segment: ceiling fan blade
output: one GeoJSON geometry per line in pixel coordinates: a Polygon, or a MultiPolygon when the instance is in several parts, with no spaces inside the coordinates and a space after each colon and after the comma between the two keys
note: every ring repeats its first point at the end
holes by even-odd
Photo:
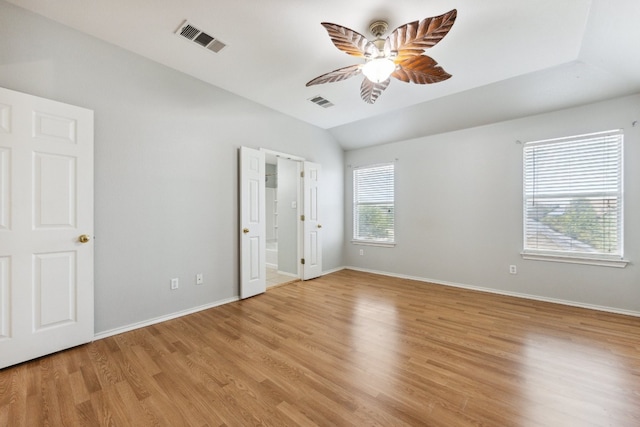
{"type": "Polygon", "coordinates": [[[345,67],[341,68],[330,72],[317,77],[313,79],[306,84],[307,87],[314,85],[327,83],[345,80],[361,73],[362,64],[358,64],[345,67]]]}
{"type": "Polygon", "coordinates": [[[387,79],[379,83],[375,83],[370,81],[369,79],[365,78],[361,86],[361,98],[366,102],[370,104],[374,104],[377,99],[380,95],[388,86],[390,82],[390,79],[387,79]]]}
{"type": "Polygon", "coordinates": [[[350,55],[358,57],[365,57],[378,54],[378,48],[364,36],[357,32],[348,28],[335,24],[325,22],[321,24],[327,31],[334,45],[340,50],[350,55]]]}
{"type": "Polygon", "coordinates": [[[431,57],[424,55],[419,56],[413,56],[399,63],[392,76],[404,82],[411,82],[417,84],[429,84],[444,81],[452,76],[436,63],[431,57]]]}
{"type": "Polygon", "coordinates": [[[385,41],[384,51],[388,56],[392,52],[397,52],[397,61],[402,61],[409,57],[419,55],[423,53],[425,49],[432,47],[445,37],[453,25],[457,16],[457,10],[454,9],[444,14],[434,17],[426,18],[419,22],[415,21],[399,27],[392,32],[385,41]]]}

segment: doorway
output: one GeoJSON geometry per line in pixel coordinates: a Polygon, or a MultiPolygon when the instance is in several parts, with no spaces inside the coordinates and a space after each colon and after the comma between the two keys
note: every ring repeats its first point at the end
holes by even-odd
{"type": "Polygon", "coordinates": [[[267,283],[267,229],[266,210],[270,209],[269,238],[273,243],[276,254],[270,254],[270,263],[277,266],[277,270],[291,274],[293,279],[309,280],[322,275],[322,226],[319,222],[319,199],[320,165],[294,156],[263,149],[259,150],[241,146],[239,152],[240,264],[240,297],[244,299],[265,292],[267,283]],[[267,207],[266,186],[269,174],[272,182],[277,179],[277,191],[270,190],[269,206],[267,207]],[[272,167],[267,171],[266,164],[276,165],[272,167]],[[288,180],[285,175],[293,178],[288,180]]]}
{"type": "Polygon", "coordinates": [[[273,286],[292,281],[300,278],[299,263],[300,236],[299,227],[299,204],[301,181],[300,175],[301,165],[300,161],[279,155],[266,153],[265,160],[266,165],[265,188],[266,222],[266,249],[267,287],[273,286]]]}

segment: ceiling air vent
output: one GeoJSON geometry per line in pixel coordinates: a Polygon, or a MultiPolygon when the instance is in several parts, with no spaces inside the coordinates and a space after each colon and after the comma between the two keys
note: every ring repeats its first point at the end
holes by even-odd
{"type": "Polygon", "coordinates": [[[201,46],[213,52],[217,53],[224,48],[226,44],[199,29],[185,20],[175,33],[180,36],[201,46]]]}
{"type": "Polygon", "coordinates": [[[328,108],[333,106],[335,105],[328,100],[319,95],[308,99],[310,101],[324,108],[328,108]]]}

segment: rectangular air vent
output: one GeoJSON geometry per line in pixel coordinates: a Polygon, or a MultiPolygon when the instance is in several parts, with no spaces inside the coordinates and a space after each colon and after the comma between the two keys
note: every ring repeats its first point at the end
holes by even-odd
{"type": "Polygon", "coordinates": [[[329,101],[321,96],[320,97],[319,95],[308,99],[310,101],[324,108],[328,108],[334,106],[334,104],[329,101]]]}
{"type": "Polygon", "coordinates": [[[184,21],[175,33],[176,34],[192,42],[213,52],[217,53],[224,48],[226,44],[212,36],[204,32],[195,26],[186,21],[184,21]]]}

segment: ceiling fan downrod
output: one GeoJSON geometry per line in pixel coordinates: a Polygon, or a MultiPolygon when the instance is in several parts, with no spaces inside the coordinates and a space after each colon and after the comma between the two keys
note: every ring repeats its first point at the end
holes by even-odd
{"type": "Polygon", "coordinates": [[[383,51],[385,40],[381,37],[388,31],[388,23],[385,21],[379,20],[371,23],[369,27],[369,32],[376,38],[372,42],[381,53],[383,51]]]}

